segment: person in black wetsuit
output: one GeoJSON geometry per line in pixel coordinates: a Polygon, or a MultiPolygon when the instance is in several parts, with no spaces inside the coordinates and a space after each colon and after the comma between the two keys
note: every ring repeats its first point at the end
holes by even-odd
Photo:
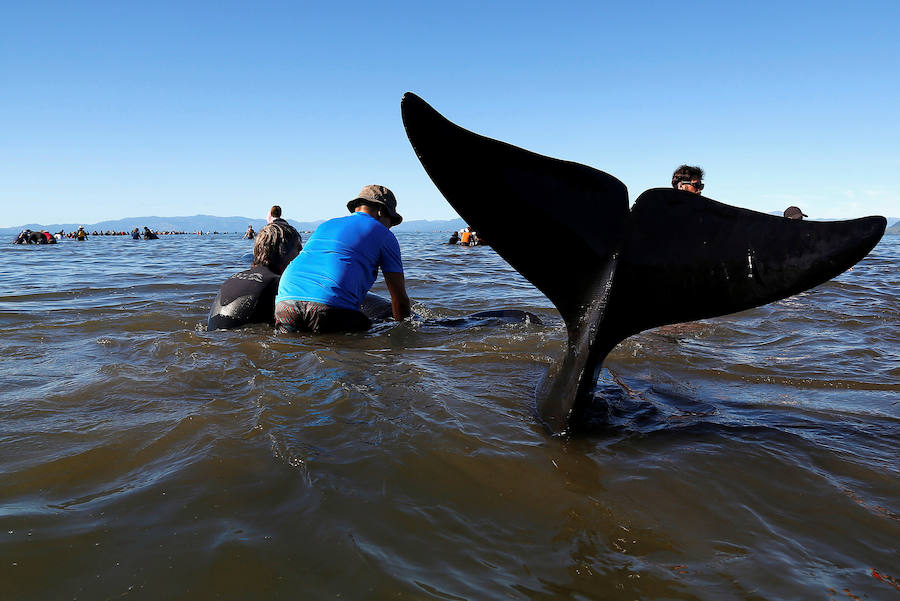
{"type": "Polygon", "coordinates": [[[275,298],[280,277],[286,267],[299,253],[302,247],[299,234],[296,229],[286,223],[272,223],[262,228],[257,234],[254,246],[254,258],[251,268],[228,278],[222,286],[213,303],[208,319],[208,330],[231,329],[252,323],[267,323],[274,326],[275,298]]]}

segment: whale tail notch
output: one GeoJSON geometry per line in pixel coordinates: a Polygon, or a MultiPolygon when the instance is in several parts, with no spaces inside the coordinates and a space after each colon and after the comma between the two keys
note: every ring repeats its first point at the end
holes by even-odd
{"type": "Polygon", "coordinates": [[[835,222],[796,221],[739,208],[687,192],[663,188],[645,191],[629,211],[627,187],[613,176],[584,165],[547,157],[470,132],[450,122],[419,97],[407,92],[401,103],[404,126],[418,158],[441,193],[467,223],[490,240],[493,248],[556,305],[568,328],[566,355],[551,371],[537,391],[537,408],[540,419],[557,435],[568,431],[573,414],[591,400],[597,373],[608,353],[625,338],[652,327],[729,314],[791,296],[829,280],[861,260],[879,242],[887,223],[882,216],[835,222]]]}

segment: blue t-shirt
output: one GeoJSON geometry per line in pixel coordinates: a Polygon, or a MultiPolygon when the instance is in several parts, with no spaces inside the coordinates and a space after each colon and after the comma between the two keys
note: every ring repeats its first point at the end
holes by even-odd
{"type": "Polygon", "coordinates": [[[333,219],[322,223],[310,237],[300,254],[291,262],[281,276],[276,301],[311,301],[348,309],[359,310],[364,298],[376,279],[379,266],[383,272],[403,273],[399,244],[393,233],[375,218],[363,212],[357,212],[345,217],[333,219]]]}

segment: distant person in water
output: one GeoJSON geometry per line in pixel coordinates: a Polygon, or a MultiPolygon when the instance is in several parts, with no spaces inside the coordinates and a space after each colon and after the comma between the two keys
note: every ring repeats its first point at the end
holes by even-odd
{"type": "Polygon", "coordinates": [[[248,224],[248,227],[244,235],[244,239],[253,239],[256,235],[255,231],[253,229],[252,225],[248,224]]]}
{"type": "Polygon", "coordinates": [[[696,194],[700,194],[704,187],[702,180],[704,176],[704,171],[698,166],[681,165],[674,172],[672,178],[672,184],[673,188],[690,192],[696,194]]]}
{"type": "Polygon", "coordinates": [[[85,231],[83,226],[80,226],[77,231],[75,235],[76,240],[81,241],[83,241],[87,239],[87,235],[85,231]]]}
{"type": "Polygon", "coordinates": [[[467,246],[476,246],[482,244],[482,242],[476,231],[472,230],[470,225],[468,226],[462,231],[460,243],[467,246]]]}
{"type": "Polygon", "coordinates": [[[267,223],[271,223],[277,220],[284,220],[281,218],[282,214],[282,208],[278,205],[273,205],[270,210],[267,216],[267,223]]]}
{"type": "Polygon", "coordinates": [[[410,303],[406,290],[399,244],[390,229],[403,221],[396,209],[397,202],[392,192],[383,186],[371,185],[363,188],[359,195],[346,205],[351,215],[330,220],[320,225],[310,237],[302,253],[286,268],[279,285],[275,311],[276,323],[280,331],[324,333],[367,330],[372,322],[360,309],[381,268],[391,299],[393,319],[400,320],[410,315],[410,303]]]}
{"type": "Polygon", "coordinates": [[[236,328],[251,323],[267,323],[274,326],[275,299],[280,276],[288,265],[300,253],[299,234],[292,226],[273,223],[262,228],[256,237],[254,245],[254,258],[250,269],[233,275],[225,281],[214,301],[208,319],[208,330],[236,328]]]}
{"type": "Polygon", "coordinates": [[[135,227],[131,232],[131,237],[136,240],[140,239],[140,233],[139,228],[135,227]]]}
{"type": "Polygon", "coordinates": [[[789,206],[784,212],[784,217],[790,219],[801,220],[809,215],[804,214],[800,208],[795,206],[789,206]]]}
{"type": "Polygon", "coordinates": [[[460,240],[459,233],[460,232],[454,231],[451,236],[448,242],[448,244],[454,245],[458,244],[460,240]]]}
{"type": "MultiPolygon", "coordinates": [[[[288,222],[282,218],[282,208],[278,205],[273,205],[270,210],[267,216],[267,223],[276,223],[284,225],[289,226],[288,222]]],[[[300,238],[300,247],[302,251],[302,235],[300,238]]]]}
{"type": "Polygon", "coordinates": [[[56,239],[50,234],[42,230],[38,232],[27,229],[18,234],[13,244],[51,244],[56,243],[56,239]]]}

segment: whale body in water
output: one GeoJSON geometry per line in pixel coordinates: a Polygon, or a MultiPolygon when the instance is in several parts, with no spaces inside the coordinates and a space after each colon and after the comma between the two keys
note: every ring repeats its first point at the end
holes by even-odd
{"type": "Polygon", "coordinates": [[[400,102],[403,122],[414,151],[437,188],[466,222],[489,239],[495,251],[550,299],[565,321],[568,337],[564,358],[553,366],[537,391],[538,418],[555,434],[565,434],[590,402],[602,361],[617,344],[632,335],[654,327],[735,313],[794,295],[831,279],[861,260],[878,243],[886,227],[886,218],[876,216],[838,222],[814,222],[788,219],[731,206],[703,196],[668,188],[647,189],[630,208],[626,185],[611,175],[588,166],[545,156],[470,132],[452,123],[415,94],[407,93],[400,102]],[[545,243],[535,244],[521,234],[539,228],[545,243]]]}

